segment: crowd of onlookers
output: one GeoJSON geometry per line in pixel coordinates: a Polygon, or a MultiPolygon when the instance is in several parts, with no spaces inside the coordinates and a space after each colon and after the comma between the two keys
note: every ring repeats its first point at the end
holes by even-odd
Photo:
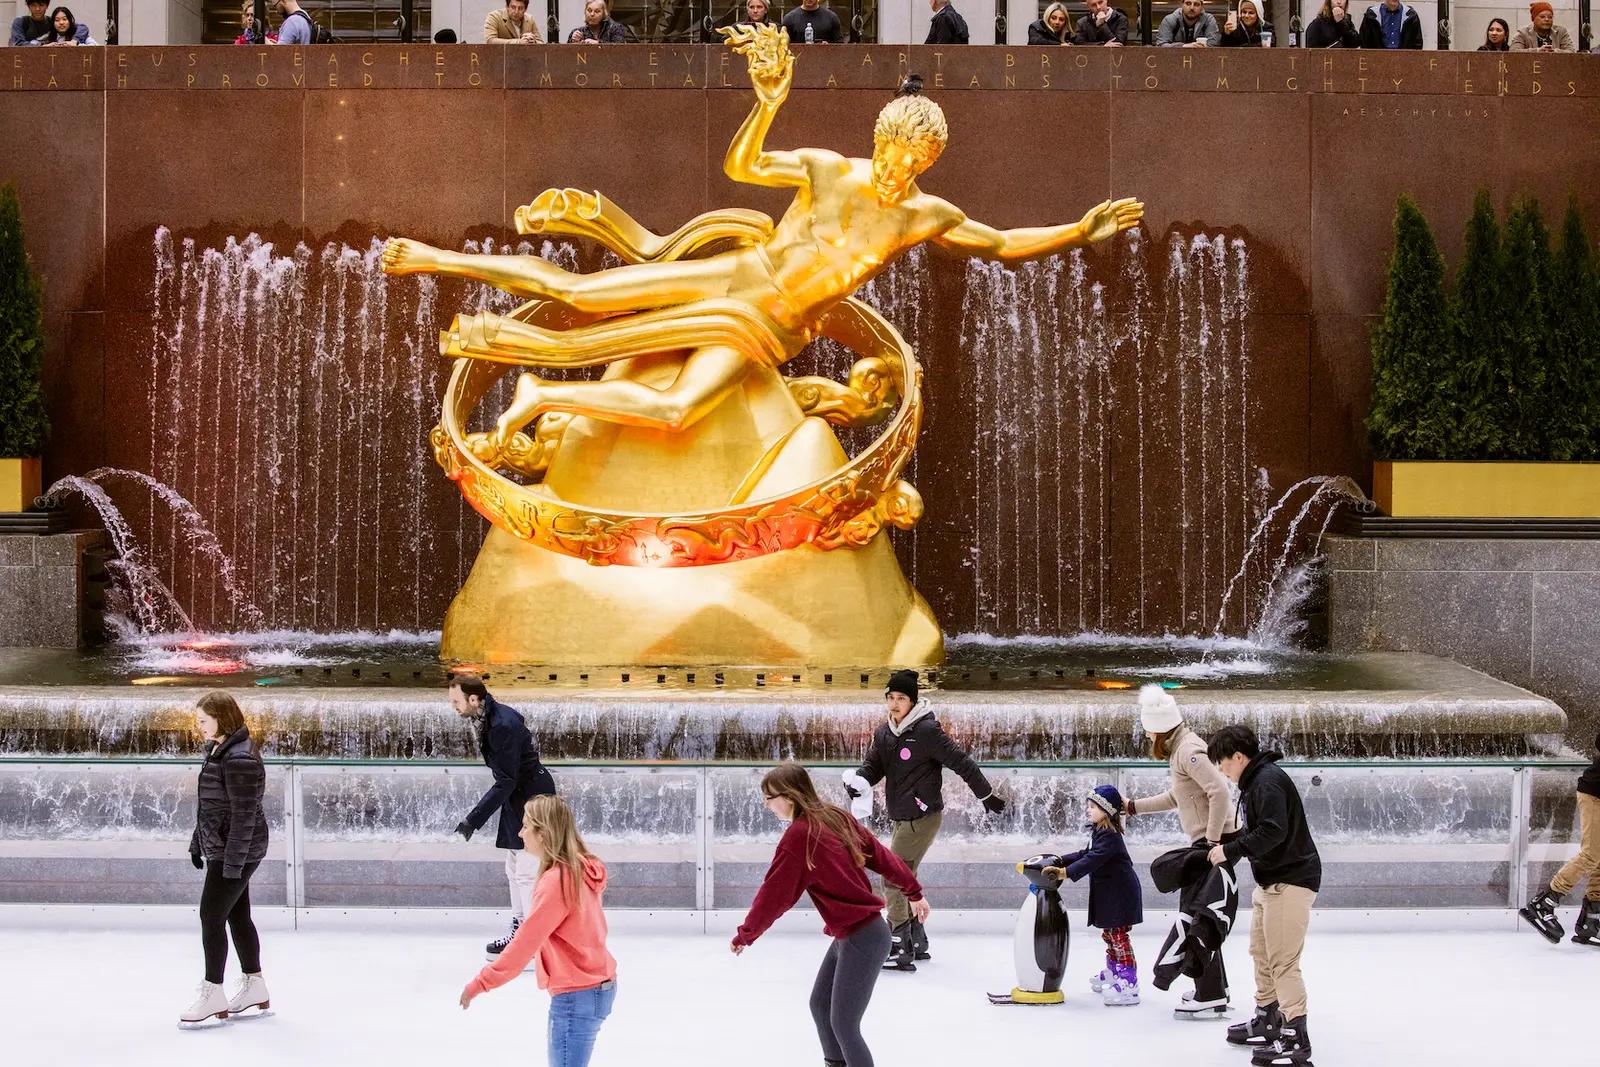
{"type": "MultiPolygon", "coordinates": [[[[1310,48],[1423,49],[1422,23],[1417,11],[1402,0],[1373,0],[1357,17],[1349,0],[1321,0],[1320,11],[1307,23],[1301,45],[1310,48]]],[[[1185,0],[1161,21],[1153,42],[1160,47],[1274,47],[1292,43],[1275,35],[1265,0],[1233,0],[1221,21],[1206,9],[1205,0],[1185,0]]],[[[1109,0],[1085,0],[1086,12],[1074,20],[1065,2],[1049,3],[1041,18],[1027,27],[1027,45],[1120,47],[1129,44],[1130,19],[1109,0]]],[[[840,44],[852,39],[838,15],[819,0],[801,0],[780,18],[773,0],[744,0],[741,22],[781,25],[793,44],[840,44]]],[[[1505,19],[1491,18],[1480,51],[1576,52],[1574,34],[1554,21],[1554,8],[1545,0],[1531,2],[1528,24],[1514,32],[1505,19]]],[[[12,21],[10,46],[74,46],[98,44],[67,6],[49,7],[47,0],[27,0],[28,13],[12,21]]],[[[311,44],[330,39],[297,0],[269,0],[265,8],[278,19],[276,31],[256,22],[254,0],[242,0],[240,44],[311,44]]],[[[505,6],[488,12],[482,36],[490,44],[544,44],[538,20],[530,13],[528,0],[507,0],[505,6]]],[[[635,39],[628,28],[611,17],[608,0],[586,0],[583,24],[566,35],[566,43],[591,45],[629,43],[635,39]]],[[[969,44],[968,27],[952,0],[928,0],[933,13],[925,44],[969,44]]],[[[456,43],[456,32],[446,29],[434,36],[437,43],[456,43]]]]}

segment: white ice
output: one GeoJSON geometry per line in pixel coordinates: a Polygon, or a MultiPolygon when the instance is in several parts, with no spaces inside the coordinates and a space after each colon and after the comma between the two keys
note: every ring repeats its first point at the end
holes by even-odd
{"type": "MultiPolygon", "coordinates": [[[[284,913],[262,908],[264,968],[273,997],[273,1016],[185,1033],[174,1024],[200,976],[199,944],[190,915],[178,910],[0,907],[0,1003],[6,1064],[33,1065],[359,1064],[406,1065],[544,1064],[545,999],[530,974],[460,1010],[456,997],[481,964],[481,944],[497,932],[498,916],[321,913],[292,930],[284,913]]],[[[1365,1067],[1592,1062],[1600,994],[1600,950],[1566,942],[1551,947],[1505,913],[1457,928],[1397,933],[1405,919],[1339,917],[1314,927],[1304,956],[1316,1060],[1321,1067],[1365,1067]]],[[[983,919],[994,933],[940,933],[937,912],[930,926],[935,958],[914,975],[883,974],[864,1026],[880,1067],[1012,1067],[1042,1063],[1248,1067],[1249,1055],[1223,1042],[1224,1023],[1183,1024],[1169,1014],[1180,990],[1161,993],[1146,985],[1141,1007],[1103,1008],[1085,986],[1100,962],[1100,939],[1076,915],[1065,1006],[995,1008],[982,994],[1011,986],[1011,947],[996,915],[983,919]]],[[[594,1065],[818,1067],[822,1060],[805,1002],[825,943],[812,915],[794,914],[738,959],[728,952],[726,934],[688,933],[685,922],[621,913],[615,919],[611,945],[620,965],[617,1009],[600,1034],[594,1065]]],[[[1227,949],[1238,1019],[1251,1002],[1247,931],[1239,930],[1227,949]]],[[[1165,927],[1153,919],[1134,932],[1141,967],[1153,960],[1165,927]]]]}

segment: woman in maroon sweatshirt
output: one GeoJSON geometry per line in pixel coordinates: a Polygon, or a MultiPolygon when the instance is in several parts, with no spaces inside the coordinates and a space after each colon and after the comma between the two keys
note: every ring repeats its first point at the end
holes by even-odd
{"type": "Polygon", "coordinates": [[[873,893],[865,872],[873,870],[906,895],[917,921],[925,921],[930,909],[911,870],[845,810],[821,801],[805,768],[786,762],[767,774],[761,784],[767,810],[790,824],[778,844],[774,858],[747,916],[731,942],[732,951],[737,956],[797,902],[802,892],[808,892],[832,940],[817,975],[809,1003],[828,1067],[872,1067],[873,1060],[859,1027],[890,946],[891,933],[881,914],[885,902],[873,893]]]}

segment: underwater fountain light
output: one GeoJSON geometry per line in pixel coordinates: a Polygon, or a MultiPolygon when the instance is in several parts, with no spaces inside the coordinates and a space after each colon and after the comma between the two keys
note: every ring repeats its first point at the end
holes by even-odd
{"type": "Polygon", "coordinates": [[[1133,688],[1133,683],[1125,681],[1117,680],[1102,679],[1097,681],[1097,686],[1102,689],[1109,690],[1123,690],[1133,688]]]}
{"type": "Polygon", "coordinates": [[[130,683],[134,685],[162,685],[183,684],[190,680],[182,676],[164,675],[146,676],[131,679],[130,683]]]}

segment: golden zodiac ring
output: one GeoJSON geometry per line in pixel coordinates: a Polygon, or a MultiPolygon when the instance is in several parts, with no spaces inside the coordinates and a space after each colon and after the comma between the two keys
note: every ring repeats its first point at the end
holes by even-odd
{"type": "MultiPolygon", "coordinates": [[[[924,511],[920,494],[900,477],[914,450],[922,421],[922,372],[908,343],[876,310],[849,297],[824,316],[818,331],[859,355],[847,385],[816,376],[786,380],[801,411],[836,426],[865,426],[889,419],[886,428],[864,451],[828,476],[776,497],[752,501],[741,499],[765,468],[757,468],[729,507],[697,514],[661,514],[597,510],[561,500],[541,484],[523,484],[506,477],[469,447],[465,425],[488,389],[515,365],[475,353],[456,360],[443,400],[440,424],[429,435],[436,460],[474,508],[500,529],[545,548],[599,565],[685,568],[748,559],[808,544],[823,549],[865,545],[887,525],[910,529],[924,511]]],[[[772,220],[751,211],[709,213],[664,238],[649,233],[598,194],[551,189],[516,214],[519,231],[576,234],[596,239],[629,262],[678,258],[716,242],[750,244],[770,233],[772,220]]],[[[572,417],[552,412],[542,417],[532,435],[518,433],[495,463],[525,475],[541,475],[572,417]]],[[[536,299],[509,316],[560,339],[563,332],[582,333],[584,320],[564,304],[536,299]]],[[[746,331],[741,346],[754,358],[774,363],[771,338],[762,327],[728,317],[746,331]]],[[[573,335],[560,360],[540,358],[529,362],[581,365],[605,360],[577,357],[581,346],[573,335]]],[[[463,352],[447,331],[442,342],[450,355],[463,352]]],[[[619,331],[611,335],[625,349],[634,339],[619,331]]]]}

